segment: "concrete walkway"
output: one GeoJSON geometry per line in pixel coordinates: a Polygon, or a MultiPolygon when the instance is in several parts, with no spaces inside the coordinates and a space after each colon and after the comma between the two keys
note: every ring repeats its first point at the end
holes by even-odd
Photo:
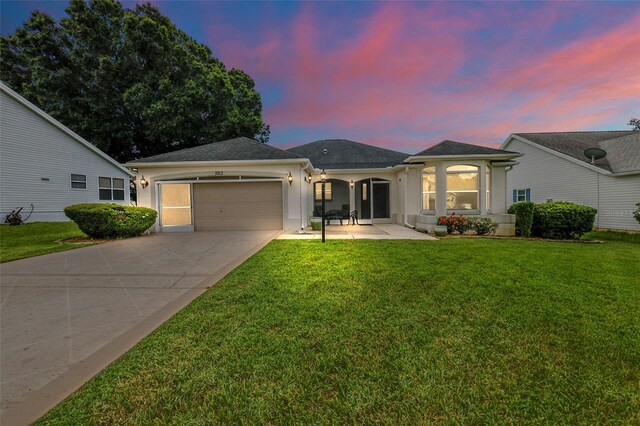
{"type": "Polygon", "coordinates": [[[166,233],[113,242],[0,264],[0,424],[11,426],[31,423],[75,390],[195,298],[279,234],[273,231],[166,233]]]}
{"type": "MultiPolygon", "coordinates": [[[[326,229],[326,239],[401,239],[424,240],[438,240],[434,237],[396,224],[377,224],[373,225],[329,225],[326,229]]],[[[308,228],[304,234],[294,233],[284,233],[277,238],[280,239],[291,239],[295,240],[302,239],[321,239],[321,231],[314,231],[308,228]]]]}

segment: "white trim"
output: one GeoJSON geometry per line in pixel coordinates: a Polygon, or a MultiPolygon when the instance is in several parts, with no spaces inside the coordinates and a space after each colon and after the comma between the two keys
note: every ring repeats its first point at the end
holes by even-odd
{"type": "Polygon", "coordinates": [[[0,81],[0,90],[5,93],[24,106],[78,142],[129,176],[133,176],[136,175],[101,150],[74,132],[52,117],[40,109],[23,97],[0,81]]]}
{"type": "MultiPolygon", "coordinates": [[[[539,149],[545,152],[553,154],[559,157],[569,161],[605,175],[615,175],[616,174],[596,166],[590,164],[590,163],[579,160],[571,156],[531,141],[516,134],[511,134],[502,146],[506,147],[515,139],[528,145],[539,149]]],[[[635,172],[631,172],[631,174],[640,173],[640,171],[635,172]]],[[[616,175],[624,175],[622,173],[616,175]]]]}
{"type": "Polygon", "coordinates": [[[181,183],[192,183],[190,184],[199,183],[233,183],[256,182],[263,182],[276,181],[281,182],[284,180],[281,178],[254,178],[252,179],[229,179],[209,180],[203,179],[195,180],[197,179],[179,180],[157,180],[156,183],[161,184],[174,183],[172,184],[181,183]]]}
{"type": "Polygon", "coordinates": [[[147,168],[164,167],[168,168],[173,167],[198,166],[218,166],[253,165],[274,165],[297,164],[303,167],[307,166],[309,162],[307,159],[300,158],[298,159],[271,159],[249,160],[233,160],[211,161],[184,161],[174,162],[170,161],[162,162],[137,162],[134,160],[125,164],[126,167],[133,168],[143,169],[147,168]]]}
{"type": "Polygon", "coordinates": [[[438,160],[481,160],[494,159],[498,160],[503,159],[509,160],[515,158],[520,157],[524,154],[517,153],[512,154],[494,154],[472,155],[442,155],[420,156],[411,156],[404,160],[406,162],[418,162],[438,160]]]}

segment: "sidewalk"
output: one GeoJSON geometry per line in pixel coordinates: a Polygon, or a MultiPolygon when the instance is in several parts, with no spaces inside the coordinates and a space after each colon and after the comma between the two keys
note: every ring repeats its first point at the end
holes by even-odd
{"type": "MultiPolygon", "coordinates": [[[[326,227],[326,239],[402,239],[425,240],[438,240],[434,237],[396,224],[377,224],[375,225],[330,225],[326,227]]],[[[283,233],[276,239],[289,239],[293,240],[304,239],[322,239],[321,231],[314,231],[308,228],[304,234],[296,233],[283,233]]]]}

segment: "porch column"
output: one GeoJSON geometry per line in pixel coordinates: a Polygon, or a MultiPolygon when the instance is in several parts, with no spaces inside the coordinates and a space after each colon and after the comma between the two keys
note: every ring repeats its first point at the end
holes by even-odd
{"type": "Polygon", "coordinates": [[[446,201],[446,164],[441,163],[436,166],[436,217],[442,216],[447,214],[446,201]]]}
{"type": "Polygon", "coordinates": [[[479,185],[479,206],[481,215],[487,215],[486,194],[486,164],[480,164],[480,171],[479,176],[480,180],[479,185]]]}
{"type": "Polygon", "coordinates": [[[351,178],[346,182],[348,182],[349,192],[349,204],[350,208],[349,211],[351,212],[356,209],[355,204],[355,184],[356,180],[352,178],[351,178]],[[354,183],[354,187],[352,189],[350,183],[353,179],[354,183]]]}

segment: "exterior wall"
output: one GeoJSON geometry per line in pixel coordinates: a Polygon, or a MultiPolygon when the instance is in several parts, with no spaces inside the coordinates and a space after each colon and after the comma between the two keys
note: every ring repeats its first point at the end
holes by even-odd
{"type": "MultiPolygon", "coordinates": [[[[311,186],[304,181],[305,174],[301,165],[291,164],[257,165],[253,164],[244,166],[232,165],[226,165],[222,162],[217,165],[191,165],[177,167],[167,166],[157,167],[153,166],[145,167],[139,167],[136,178],[138,205],[158,210],[158,184],[163,181],[169,181],[179,179],[194,179],[210,177],[215,173],[217,178],[223,179],[227,176],[232,177],[241,176],[246,179],[253,178],[277,178],[283,180],[283,226],[285,230],[290,231],[300,230],[309,224],[309,210],[301,200],[311,198],[311,193],[307,187],[311,186]],[[142,176],[150,183],[146,188],[142,188],[139,183],[142,176]],[[286,180],[289,171],[294,179],[291,185],[286,180]]],[[[159,223],[158,221],[150,231],[155,232],[159,231],[159,223]]]]}
{"type": "Polygon", "coordinates": [[[110,163],[3,92],[0,92],[0,217],[1,222],[16,207],[24,206],[23,219],[30,210],[30,204],[34,204],[34,211],[28,222],[41,221],[67,221],[62,209],[70,205],[81,203],[108,202],[99,200],[98,191],[98,176],[125,179],[125,200],[114,202],[122,204],[129,204],[129,176],[117,167],[110,163]],[[87,190],[71,189],[70,178],[71,173],[87,175],[87,190]]]}
{"type": "Polygon", "coordinates": [[[640,198],[640,175],[620,176],[612,176],[595,171],[538,148],[517,140],[512,140],[505,149],[521,152],[524,156],[518,159],[520,164],[507,172],[507,205],[513,204],[512,193],[514,189],[531,189],[531,201],[538,203],[544,202],[550,199],[556,201],[567,201],[591,206],[600,210],[596,219],[596,227],[601,228],[628,230],[640,230],[640,227],[631,214],[640,198]]]}

